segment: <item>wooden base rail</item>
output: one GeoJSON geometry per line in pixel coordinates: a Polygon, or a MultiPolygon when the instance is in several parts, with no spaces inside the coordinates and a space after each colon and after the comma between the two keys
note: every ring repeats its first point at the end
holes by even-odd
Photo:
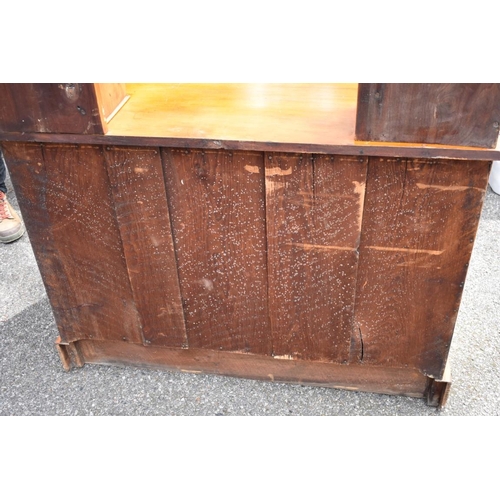
{"type": "Polygon", "coordinates": [[[59,337],[55,343],[65,370],[81,367],[86,363],[106,365],[127,366],[185,372],[199,374],[212,374],[275,382],[279,382],[356,391],[424,398],[429,406],[442,407],[446,402],[451,383],[450,372],[446,370],[444,380],[436,380],[410,368],[389,368],[365,365],[349,366],[327,363],[298,360],[280,359],[266,356],[201,349],[183,349],[161,348],[123,342],[88,340],[64,343],[59,337]]]}

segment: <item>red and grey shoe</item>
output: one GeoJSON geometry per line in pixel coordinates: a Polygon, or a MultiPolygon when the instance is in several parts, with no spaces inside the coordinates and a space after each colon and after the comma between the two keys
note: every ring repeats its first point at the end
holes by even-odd
{"type": "Polygon", "coordinates": [[[20,238],[25,233],[25,227],[22,221],[16,212],[12,207],[7,200],[6,194],[0,191],[0,242],[5,243],[10,243],[20,238]]]}

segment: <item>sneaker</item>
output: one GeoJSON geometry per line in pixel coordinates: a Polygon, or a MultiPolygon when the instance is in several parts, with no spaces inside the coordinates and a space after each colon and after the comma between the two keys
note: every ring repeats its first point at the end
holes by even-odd
{"type": "Polygon", "coordinates": [[[500,161],[493,161],[492,164],[491,171],[489,179],[489,184],[491,188],[495,193],[500,195],[500,161]]]}
{"type": "Polygon", "coordinates": [[[25,231],[24,225],[18,215],[7,200],[6,194],[0,191],[0,242],[5,243],[13,242],[21,237],[25,231]]]}

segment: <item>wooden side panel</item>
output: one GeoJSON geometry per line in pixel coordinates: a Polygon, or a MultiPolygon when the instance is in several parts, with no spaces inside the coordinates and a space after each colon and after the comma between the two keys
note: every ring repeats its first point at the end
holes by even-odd
{"type": "Polygon", "coordinates": [[[405,142],[418,143],[444,144],[495,148],[498,139],[500,116],[500,83],[478,84],[403,84],[373,83],[359,85],[356,127],[356,139],[366,141],[405,142]]]}
{"type": "Polygon", "coordinates": [[[184,308],[189,347],[271,354],[267,300],[267,281],[263,159],[261,153],[163,149],[162,153],[168,198],[184,308]]]}
{"type": "Polygon", "coordinates": [[[442,377],[458,309],[488,178],[489,162],[433,161],[378,158],[371,158],[369,163],[360,257],[355,318],[363,343],[363,363],[400,367],[410,366],[419,368],[427,375],[438,378],[442,377]]]}
{"type": "Polygon", "coordinates": [[[54,83],[0,84],[0,132],[47,133],[102,134],[104,130],[102,126],[96,97],[93,84],[58,84],[54,83]]]}
{"type": "Polygon", "coordinates": [[[269,296],[274,355],[301,359],[333,361],[347,363],[352,356],[351,349],[357,350],[357,332],[353,327],[353,318],[360,233],[362,219],[367,159],[362,158],[320,155],[275,154],[266,156],[266,200],[269,268],[269,296]]]}
{"type": "Polygon", "coordinates": [[[69,342],[84,338],[119,340],[142,343],[141,327],[131,291],[117,223],[115,217],[104,159],[100,147],[54,146],[44,146],[29,144],[7,143],[2,147],[14,184],[23,215],[60,332],[63,342],[69,342]]]}
{"type": "Polygon", "coordinates": [[[108,147],[104,151],[109,174],[114,203],[134,298],[140,314],[146,343],[174,347],[186,346],[187,342],[171,229],[159,149],[108,147]]]}
{"type": "Polygon", "coordinates": [[[97,100],[102,121],[104,126],[111,120],[124,101],[127,95],[126,92],[126,88],[125,84],[115,83],[95,83],[94,87],[97,100]]]}

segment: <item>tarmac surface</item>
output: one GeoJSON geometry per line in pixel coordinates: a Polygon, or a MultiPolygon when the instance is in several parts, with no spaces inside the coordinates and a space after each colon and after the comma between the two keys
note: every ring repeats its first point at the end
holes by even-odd
{"type": "MultiPolygon", "coordinates": [[[[426,406],[423,400],[417,399],[240,379],[227,377],[91,365],[65,373],[53,345],[58,333],[27,233],[15,243],[0,245],[0,415],[159,415],[170,416],[237,415],[314,416],[353,415],[405,416],[500,415],[500,197],[488,188],[450,352],[453,383],[446,407],[440,411],[426,406]]],[[[18,206],[8,177],[9,199],[14,207],[18,206]]]]}

